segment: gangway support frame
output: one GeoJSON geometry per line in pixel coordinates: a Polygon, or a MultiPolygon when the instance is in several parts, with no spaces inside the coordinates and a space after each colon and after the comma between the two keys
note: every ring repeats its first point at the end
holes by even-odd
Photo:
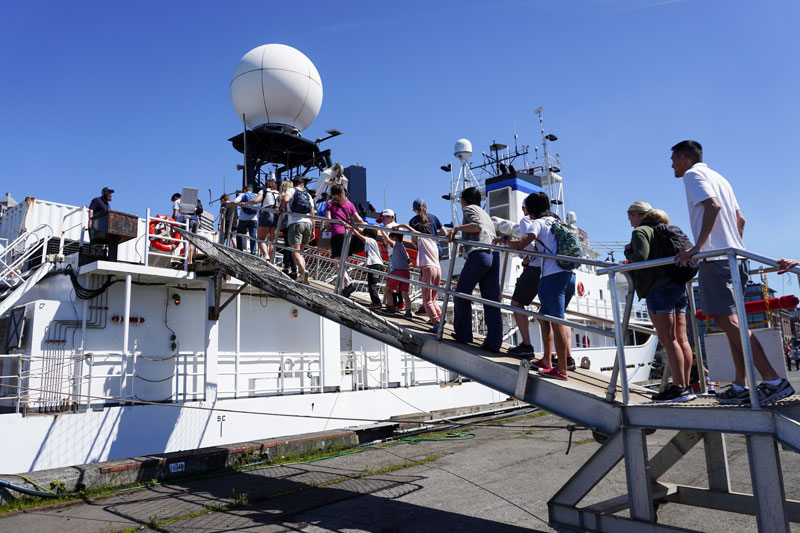
{"type": "Polygon", "coordinates": [[[788,531],[788,521],[800,522],[800,501],[786,501],[777,446],[778,441],[793,451],[800,451],[800,409],[795,401],[765,409],[755,409],[715,406],[691,406],[652,404],[649,396],[633,385],[627,390],[632,402],[617,402],[620,386],[610,386],[606,377],[596,373],[576,371],[568,383],[551,380],[529,372],[529,365],[515,363],[477,347],[439,338],[427,330],[414,327],[399,317],[391,319],[376,315],[360,305],[338,294],[329,286],[307,287],[270,272],[265,262],[251,255],[217,245],[203,238],[177,230],[218,265],[219,271],[326,318],[470,379],[593,430],[595,434],[607,435],[608,439],[548,503],[550,522],[553,526],[592,531],[688,531],[684,529],[657,524],[657,505],[670,502],[757,516],[759,530],[763,532],[788,531]],[[710,488],[702,488],[658,482],[660,478],[702,439],[710,488]],[[754,495],[731,492],[724,435],[729,433],[746,436],[754,495]],[[579,502],[623,459],[626,467],[627,493],[587,507],[578,507],[579,502]],[[659,430],[676,430],[677,434],[649,460],[647,449],[647,434],[659,430]],[[630,508],[630,518],[614,514],[630,508]]]}
{"type": "Polygon", "coordinates": [[[756,516],[759,532],[789,531],[789,521],[800,522],[800,501],[786,500],[777,444],[770,435],[746,435],[747,447],[754,494],[731,492],[724,433],[681,430],[651,458],[647,459],[646,432],[640,428],[623,427],[606,441],[603,445],[548,502],[550,525],[596,532],[639,531],[688,531],[681,528],[657,524],[657,507],[663,503],[674,503],[756,516]],[[660,478],[701,440],[704,447],[709,488],[704,488],[658,482],[660,478]],[[624,460],[627,482],[627,493],[584,507],[577,506],[617,464],[624,460]],[[630,518],[614,514],[630,508],[630,518]]]}

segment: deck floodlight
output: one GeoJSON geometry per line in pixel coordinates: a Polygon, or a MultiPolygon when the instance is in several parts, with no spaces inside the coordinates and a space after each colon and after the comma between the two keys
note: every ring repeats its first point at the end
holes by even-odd
{"type": "Polygon", "coordinates": [[[444,165],[440,166],[440,169],[445,172],[450,172],[452,167],[451,168],[451,163],[446,164],[448,165],[444,165]]]}
{"type": "Polygon", "coordinates": [[[558,139],[559,138],[555,135],[551,133],[550,133],[546,135],[545,134],[545,138],[550,141],[557,141],[558,139]]]}
{"type": "Polygon", "coordinates": [[[343,134],[344,133],[336,129],[330,129],[325,131],[328,135],[328,136],[315,139],[315,143],[319,143],[334,137],[336,137],[343,134]]]}

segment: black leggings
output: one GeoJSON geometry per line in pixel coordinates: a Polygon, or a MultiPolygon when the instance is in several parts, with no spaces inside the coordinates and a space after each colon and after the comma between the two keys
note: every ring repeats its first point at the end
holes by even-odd
{"type": "MultiPolygon", "coordinates": [[[[380,275],[369,272],[368,275],[368,290],[370,297],[372,305],[381,305],[381,300],[379,294],[378,286],[380,282],[381,277],[380,275]]],[[[370,269],[382,272],[383,270],[382,265],[367,265],[370,269]]]]}

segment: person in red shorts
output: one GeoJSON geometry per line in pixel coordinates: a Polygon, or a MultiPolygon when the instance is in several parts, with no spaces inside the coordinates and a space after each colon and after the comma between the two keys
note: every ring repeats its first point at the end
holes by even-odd
{"type": "MultiPolygon", "coordinates": [[[[410,259],[403,243],[403,235],[395,232],[385,236],[384,240],[385,244],[392,247],[392,252],[389,271],[392,275],[410,279],[410,273],[409,269],[410,259]]],[[[388,278],[386,284],[386,290],[384,294],[385,312],[390,313],[395,313],[396,311],[392,297],[392,293],[397,292],[401,293],[405,306],[405,318],[412,318],[411,305],[409,294],[409,283],[404,281],[388,278]]]]}

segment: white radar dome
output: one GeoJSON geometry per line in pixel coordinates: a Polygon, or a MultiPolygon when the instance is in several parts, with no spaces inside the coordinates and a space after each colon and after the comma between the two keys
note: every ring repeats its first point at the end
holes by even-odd
{"type": "Polygon", "coordinates": [[[460,139],[455,142],[454,154],[456,158],[463,162],[470,158],[473,154],[472,149],[472,145],[470,141],[466,139],[460,139]]]}
{"type": "Polygon", "coordinates": [[[323,93],[321,79],[315,66],[304,54],[294,48],[281,44],[266,44],[253,49],[243,56],[233,72],[230,89],[232,102],[239,120],[244,114],[247,127],[251,129],[266,124],[286,125],[301,131],[305,130],[316,118],[321,107],[323,93]]]}

